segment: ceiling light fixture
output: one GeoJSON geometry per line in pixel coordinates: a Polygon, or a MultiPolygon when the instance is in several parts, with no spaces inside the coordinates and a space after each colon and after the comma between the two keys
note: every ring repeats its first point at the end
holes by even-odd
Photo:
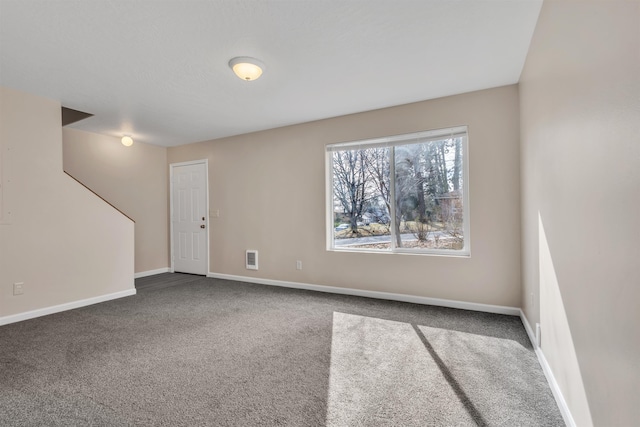
{"type": "Polygon", "coordinates": [[[132,145],[133,143],[133,139],[128,135],[126,135],[122,137],[121,142],[124,146],[128,147],[132,145]]]}
{"type": "Polygon", "coordinates": [[[229,61],[229,66],[239,78],[246,81],[250,81],[258,79],[262,74],[265,67],[264,63],[254,58],[248,57],[235,57],[229,61]]]}

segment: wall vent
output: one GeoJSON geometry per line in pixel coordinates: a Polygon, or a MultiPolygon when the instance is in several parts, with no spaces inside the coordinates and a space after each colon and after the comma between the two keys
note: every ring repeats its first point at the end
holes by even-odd
{"type": "Polygon", "coordinates": [[[246,253],[246,269],[253,270],[258,270],[258,251],[256,250],[247,250],[246,253]]]}

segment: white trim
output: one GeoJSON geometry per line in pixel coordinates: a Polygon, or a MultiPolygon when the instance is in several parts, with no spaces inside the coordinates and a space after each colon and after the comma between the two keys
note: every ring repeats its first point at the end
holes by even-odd
{"type": "Polygon", "coordinates": [[[209,272],[206,277],[276,286],[308,290],[338,294],[349,295],[388,300],[461,309],[484,312],[517,316],[520,314],[520,309],[515,307],[502,306],[443,299],[433,298],[402,294],[328,286],[311,284],[250,277],[209,272]]]}
{"type": "Polygon", "coordinates": [[[423,143],[461,136],[467,133],[468,128],[467,124],[454,127],[428,130],[368,139],[334,143],[326,145],[326,151],[337,151],[347,149],[351,149],[355,150],[360,149],[373,148],[383,146],[390,147],[398,145],[404,145],[417,142],[423,143]]]}
{"type": "Polygon", "coordinates": [[[520,317],[526,331],[534,349],[537,357],[557,404],[565,423],[569,427],[576,427],[576,424],[574,420],[558,384],[542,350],[536,343],[536,338],[532,329],[522,309],[520,309],[520,317]]]}
{"type": "Polygon", "coordinates": [[[334,236],[334,222],[335,208],[333,202],[333,153],[327,150],[325,153],[325,206],[327,210],[326,213],[325,229],[326,249],[328,251],[333,250],[334,242],[333,244],[334,236]]]}
{"type": "Polygon", "coordinates": [[[170,272],[170,268],[168,267],[164,267],[166,268],[161,268],[157,269],[144,271],[140,272],[134,274],[134,279],[146,277],[158,274],[170,272]]]}
{"type": "Polygon", "coordinates": [[[467,256],[471,257],[471,231],[470,227],[471,219],[471,202],[470,183],[471,179],[470,172],[470,165],[471,161],[470,157],[469,138],[470,140],[468,126],[465,126],[466,134],[462,141],[463,161],[463,211],[463,222],[464,244],[462,251],[467,254],[467,256]]]}
{"type": "Polygon", "coordinates": [[[209,271],[210,267],[210,223],[209,212],[210,208],[209,199],[209,194],[208,159],[202,159],[198,160],[188,161],[183,162],[173,163],[169,164],[170,170],[169,181],[170,201],[169,212],[170,234],[170,266],[168,271],[173,273],[175,270],[174,266],[173,223],[173,171],[175,167],[183,166],[187,166],[199,164],[204,164],[205,168],[205,194],[206,200],[205,227],[207,231],[205,234],[206,236],[206,271],[209,271]]]}
{"type": "Polygon", "coordinates": [[[207,163],[208,165],[208,159],[202,159],[198,160],[188,161],[182,162],[172,163],[169,165],[175,167],[184,166],[188,166],[203,163],[207,163]]]}
{"type": "Polygon", "coordinates": [[[0,317],[0,326],[35,318],[78,308],[129,296],[136,294],[136,288],[127,290],[95,297],[90,298],[38,309],[17,314],[8,316],[0,317]]]}
{"type": "Polygon", "coordinates": [[[536,341],[535,336],[522,309],[519,309],[519,315],[532,345],[534,349],[537,349],[536,341]]]}

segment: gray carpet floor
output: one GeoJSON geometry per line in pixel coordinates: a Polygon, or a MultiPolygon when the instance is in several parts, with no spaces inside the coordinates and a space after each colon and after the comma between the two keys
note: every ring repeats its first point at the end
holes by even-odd
{"type": "Polygon", "coordinates": [[[136,280],[138,295],[0,327],[0,426],[508,426],[560,426],[564,424],[519,317],[507,316],[234,282],[188,275],[168,273],[136,280]]]}

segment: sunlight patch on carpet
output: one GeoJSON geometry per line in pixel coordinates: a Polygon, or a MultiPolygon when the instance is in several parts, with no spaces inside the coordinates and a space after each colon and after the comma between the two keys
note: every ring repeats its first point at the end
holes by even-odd
{"type": "Polygon", "coordinates": [[[540,368],[532,364],[526,349],[515,341],[504,339],[363,316],[334,312],[327,414],[327,426],[362,425],[394,425],[413,426],[436,425],[548,425],[542,417],[544,413],[525,397],[548,386],[529,371],[540,368]]]}
{"type": "Polygon", "coordinates": [[[469,426],[475,424],[460,402],[410,324],[335,312],[334,314],[327,419],[327,426],[395,424],[400,426],[423,425],[426,419],[434,423],[444,423],[448,420],[468,420],[469,426]]]}

